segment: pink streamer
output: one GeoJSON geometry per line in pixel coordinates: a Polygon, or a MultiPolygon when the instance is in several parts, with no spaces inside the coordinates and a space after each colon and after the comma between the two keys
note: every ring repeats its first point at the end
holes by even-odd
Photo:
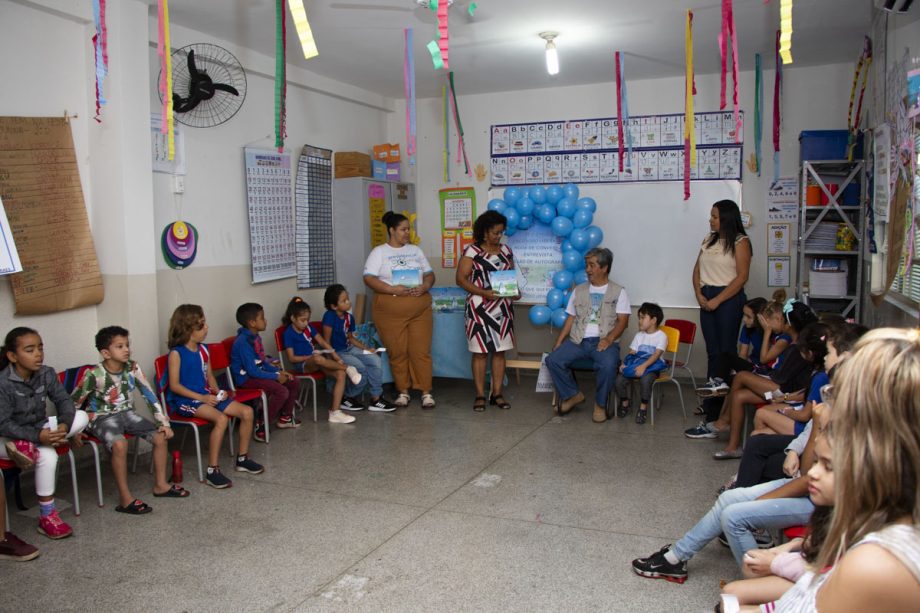
{"type": "Polygon", "coordinates": [[[166,69],[165,50],[165,22],[163,8],[163,0],[158,0],[158,40],[157,53],[161,60],[161,71],[163,76],[160,80],[160,89],[162,101],[161,110],[162,119],[161,122],[161,133],[168,134],[168,106],[167,85],[165,73],[166,69]]]}
{"type": "Polygon", "coordinates": [[[444,70],[449,70],[448,54],[449,50],[448,15],[448,4],[447,0],[438,0],[438,8],[437,12],[438,24],[438,28],[440,35],[438,42],[442,57],[444,70]]]}

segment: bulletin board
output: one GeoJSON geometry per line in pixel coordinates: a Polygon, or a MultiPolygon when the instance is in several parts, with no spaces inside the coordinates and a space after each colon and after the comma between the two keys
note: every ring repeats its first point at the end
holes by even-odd
{"type": "Polygon", "coordinates": [[[88,220],[69,121],[63,117],[49,118],[0,117],[0,193],[24,271],[10,276],[17,315],[29,315],[50,313],[101,303],[104,296],[104,289],[88,220]]]}
{"type": "Polygon", "coordinates": [[[332,150],[305,145],[299,158],[295,192],[297,287],[303,289],[326,287],[335,281],[334,235],[329,230],[332,226],[332,150]]]}
{"type": "Polygon", "coordinates": [[[257,283],[291,277],[296,275],[295,239],[292,194],[291,158],[289,154],[266,149],[244,148],[252,270],[252,282],[257,283]]]}

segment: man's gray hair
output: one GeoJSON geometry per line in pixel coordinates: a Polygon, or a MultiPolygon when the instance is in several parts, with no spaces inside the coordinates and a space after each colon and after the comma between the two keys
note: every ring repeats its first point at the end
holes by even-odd
{"type": "Polygon", "coordinates": [[[599,266],[606,269],[608,274],[610,273],[612,267],[613,255],[611,251],[607,248],[596,247],[591,249],[585,254],[584,258],[595,258],[599,266]]]}

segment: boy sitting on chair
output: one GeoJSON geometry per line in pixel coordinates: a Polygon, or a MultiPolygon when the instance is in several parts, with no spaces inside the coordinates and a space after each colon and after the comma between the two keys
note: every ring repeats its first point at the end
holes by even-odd
{"type": "Polygon", "coordinates": [[[640,407],[635,417],[636,424],[645,424],[647,417],[647,408],[651,397],[652,385],[659,373],[667,367],[661,356],[667,348],[668,336],[658,328],[663,318],[663,311],[659,305],[646,302],[641,305],[638,311],[638,323],[639,329],[630,345],[629,353],[624,357],[614,385],[620,401],[617,410],[617,416],[624,419],[630,411],[629,397],[627,388],[630,379],[638,378],[640,382],[640,407]]]}
{"type": "Polygon", "coordinates": [[[95,344],[102,357],[102,362],[87,371],[71,396],[78,408],[84,406],[91,419],[85,431],[99,439],[111,453],[112,467],[121,504],[114,509],[119,512],[137,515],[149,513],[153,508],[134,497],[129,488],[127,478],[127,461],[128,443],[125,438],[126,433],[144,439],[153,445],[154,483],[153,496],[183,498],[189,496],[188,491],[167,481],[166,476],[168,441],[173,435],[169,420],[157,399],[156,395],[138,364],[130,359],[131,353],[127,329],[117,326],[110,326],[100,330],[95,337],[95,344]],[[140,390],[157,423],[152,423],[136,413],[133,407],[132,395],[135,390],[140,390]]]}

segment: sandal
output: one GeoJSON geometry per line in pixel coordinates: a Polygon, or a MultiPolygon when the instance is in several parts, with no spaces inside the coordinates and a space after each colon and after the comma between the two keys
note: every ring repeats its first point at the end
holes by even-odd
{"type": "Polygon", "coordinates": [[[433,397],[431,393],[422,394],[421,400],[421,404],[422,408],[427,410],[434,409],[436,405],[433,397]]]}
{"type": "Polygon", "coordinates": [[[506,410],[511,409],[511,405],[504,398],[502,394],[494,395],[490,394],[489,404],[492,405],[497,406],[501,409],[506,410]]]}
{"type": "Polygon", "coordinates": [[[474,401],[473,410],[477,412],[484,412],[486,409],[486,398],[483,396],[477,396],[474,401]]]}
{"type": "Polygon", "coordinates": [[[411,399],[409,394],[405,392],[400,392],[397,397],[394,403],[397,408],[404,408],[408,407],[411,399]]]}
{"type": "Polygon", "coordinates": [[[141,515],[149,513],[154,510],[150,506],[138,499],[136,499],[126,506],[116,506],[115,511],[128,514],[137,515],[141,515]]]}
{"type": "Polygon", "coordinates": [[[160,493],[153,492],[153,496],[156,497],[184,498],[190,495],[189,491],[176,484],[172,484],[172,486],[164,492],[160,493]]]}

